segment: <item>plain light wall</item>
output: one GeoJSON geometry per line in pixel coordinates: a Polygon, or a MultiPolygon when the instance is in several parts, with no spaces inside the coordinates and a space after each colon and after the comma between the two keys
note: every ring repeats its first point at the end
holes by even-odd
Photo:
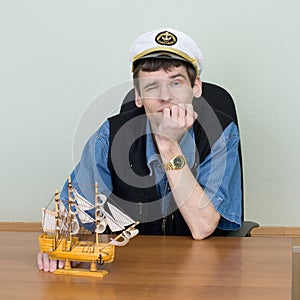
{"type": "MultiPolygon", "coordinates": [[[[56,188],[60,189],[78,158],[74,146],[81,151],[85,137],[75,142],[78,125],[94,102],[102,95],[103,106],[97,111],[98,125],[119,106],[120,99],[105,93],[113,87],[121,85],[131,79],[128,51],[134,39],[143,32],[165,26],[174,27],[191,35],[199,45],[205,57],[202,80],[216,83],[225,87],[234,97],[239,116],[243,153],[245,192],[245,217],[264,225],[300,225],[300,178],[299,174],[300,158],[300,132],[298,121],[300,116],[299,61],[299,21],[300,1],[262,0],[243,1],[239,0],[185,1],[178,4],[172,0],[132,1],[101,1],[93,0],[83,1],[61,0],[50,1],[30,0],[0,0],[0,67],[1,133],[0,137],[1,161],[0,175],[1,193],[0,221],[40,221],[40,208],[47,204],[56,188]]],[[[88,137],[93,132],[86,132],[88,137]]]]}

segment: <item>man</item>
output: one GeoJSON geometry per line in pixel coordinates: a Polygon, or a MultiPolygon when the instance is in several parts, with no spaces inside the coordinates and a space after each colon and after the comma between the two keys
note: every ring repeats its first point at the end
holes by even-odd
{"type": "MultiPolygon", "coordinates": [[[[194,41],[183,32],[166,28],[152,31],[139,36],[132,46],[130,53],[132,65],[135,93],[135,109],[121,113],[105,121],[97,132],[90,138],[83,151],[81,160],[71,175],[73,184],[81,194],[92,202],[94,198],[92,185],[99,182],[100,191],[108,196],[109,200],[116,203],[133,218],[141,223],[139,226],[140,234],[191,235],[196,241],[227,230],[237,230],[241,224],[241,179],[239,157],[238,153],[239,137],[237,126],[230,119],[214,110],[201,98],[202,84],[200,77],[203,57],[200,50],[194,41]]],[[[66,184],[61,193],[61,198],[67,200],[66,184]]],[[[42,269],[44,264],[39,258],[39,264],[42,269]]],[[[44,265],[49,263],[45,257],[44,265]]]]}

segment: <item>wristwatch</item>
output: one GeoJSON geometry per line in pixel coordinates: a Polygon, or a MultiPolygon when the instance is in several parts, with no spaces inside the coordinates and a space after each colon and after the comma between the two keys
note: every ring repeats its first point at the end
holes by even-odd
{"type": "Polygon", "coordinates": [[[167,170],[177,170],[181,169],[185,166],[186,162],[186,160],[184,156],[182,155],[176,155],[178,156],[174,156],[169,162],[164,165],[164,169],[167,170]]]}

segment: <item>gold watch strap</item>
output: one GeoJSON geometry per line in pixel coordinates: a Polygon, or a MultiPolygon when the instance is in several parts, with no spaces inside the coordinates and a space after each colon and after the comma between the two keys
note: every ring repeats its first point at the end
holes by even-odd
{"type": "Polygon", "coordinates": [[[169,162],[165,164],[164,167],[165,170],[172,170],[173,168],[173,166],[171,162],[169,162]]]}

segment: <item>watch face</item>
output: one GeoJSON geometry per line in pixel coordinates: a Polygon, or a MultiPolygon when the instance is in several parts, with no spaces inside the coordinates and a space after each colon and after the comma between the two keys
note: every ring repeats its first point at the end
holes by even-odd
{"type": "Polygon", "coordinates": [[[173,162],[174,166],[177,168],[178,168],[182,167],[183,161],[181,157],[179,156],[180,157],[176,157],[173,162]]]}
{"type": "Polygon", "coordinates": [[[173,157],[169,162],[164,165],[164,168],[167,170],[177,170],[181,169],[185,166],[186,162],[185,157],[183,155],[180,155],[173,157]]]}

